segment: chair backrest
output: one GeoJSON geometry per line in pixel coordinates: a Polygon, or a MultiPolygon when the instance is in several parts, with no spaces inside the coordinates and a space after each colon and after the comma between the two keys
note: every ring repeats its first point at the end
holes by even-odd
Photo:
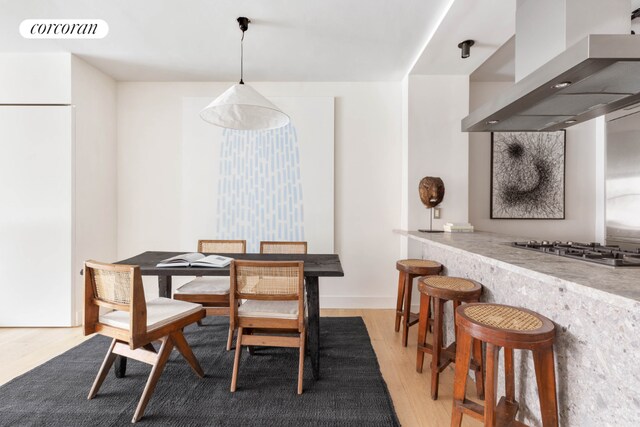
{"type": "Polygon", "coordinates": [[[100,307],[112,310],[129,312],[130,325],[129,330],[129,343],[134,342],[140,336],[146,333],[147,314],[145,298],[139,266],[108,264],[90,260],[85,262],[84,274],[85,278],[84,321],[84,331],[85,335],[98,332],[102,329],[99,325],[100,307]]]}
{"type": "Polygon", "coordinates": [[[260,244],[260,254],[307,254],[307,241],[262,241],[260,244]]]}
{"type": "Polygon", "coordinates": [[[260,261],[234,260],[231,264],[231,288],[230,292],[232,315],[232,320],[237,321],[237,313],[238,307],[235,302],[241,299],[252,300],[268,300],[275,301],[298,300],[298,316],[301,326],[304,321],[304,261],[260,261]]]}
{"type": "Polygon", "coordinates": [[[213,253],[239,253],[243,254],[246,253],[246,240],[198,240],[198,252],[213,253]]]}

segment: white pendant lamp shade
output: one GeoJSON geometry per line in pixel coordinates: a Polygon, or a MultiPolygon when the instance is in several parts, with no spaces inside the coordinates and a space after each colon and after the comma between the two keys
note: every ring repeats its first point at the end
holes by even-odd
{"type": "Polygon", "coordinates": [[[200,112],[201,119],[220,127],[241,130],[263,130],[279,128],[288,124],[290,120],[288,115],[283,112],[276,106],[250,86],[245,84],[235,84],[218,97],[200,112]]]}

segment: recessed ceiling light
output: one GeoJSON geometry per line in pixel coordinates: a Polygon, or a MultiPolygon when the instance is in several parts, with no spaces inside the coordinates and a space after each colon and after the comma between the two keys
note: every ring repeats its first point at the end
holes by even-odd
{"type": "Polygon", "coordinates": [[[571,119],[564,122],[566,124],[573,124],[577,122],[577,120],[573,119],[571,119]]]}
{"type": "Polygon", "coordinates": [[[489,124],[496,124],[500,121],[498,120],[490,120],[485,123],[489,124]]]}
{"type": "Polygon", "coordinates": [[[563,81],[565,82],[556,83],[558,84],[553,85],[553,88],[560,89],[565,88],[571,85],[572,83],[568,81],[563,81]]]}

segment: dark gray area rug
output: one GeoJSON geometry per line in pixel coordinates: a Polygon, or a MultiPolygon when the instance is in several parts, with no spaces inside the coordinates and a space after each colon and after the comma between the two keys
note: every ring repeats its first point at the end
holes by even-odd
{"type": "MultiPolygon", "coordinates": [[[[192,426],[399,426],[397,418],[364,323],[360,317],[322,318],[321,379],[315,382],[311,375],[309,358],[305,359],[304,394],[296,395],[298,355],[297,349],[261,348],[253,356],[243,351],[236,394],[229,393],[234,351],[225,352],[228,322],[225,318],[205,318],[203,327],[191,326],[185,330],[185,335],[206,374],[205,379],[199,379],[175,349],[138,425],[192,426]]],[[[112,426],[129,425],[150,370],[149,366],[129,359],[126,378],[118,379],[110,372],[97,397],[90,401],[86,398],[110,342],[107,338],[97,336],[0,387],[0,426],[112,426]]]]}

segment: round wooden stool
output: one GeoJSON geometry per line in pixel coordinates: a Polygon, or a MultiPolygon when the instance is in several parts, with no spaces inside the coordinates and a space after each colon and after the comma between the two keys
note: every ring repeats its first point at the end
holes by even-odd
{"type": "Polygon", "coordinates": [[[418,322],[418,315],[410,312],[413,279],[422,276],[437,275],[441,272],[443,267],[440,263],[431,260],[411,259],[397,261],[396,267],[399,272],[398,291],[395,324],[395,332],[399,331],[401,317],[403,326],[402,344],[406,347],[408,338],[408,328],[418,322]]]}
{"type": "MultiPolygon", "coordinates": [[[[420,292],[420,308],[416,368],[417,372],[422,372],[425,352],[432,355],[431,366],[431,393],[432,399],[436,400],[438,396],[439,373],[447,367],[450,363],[455,362],[456,352],[456,340],[447,347],[443,349],[443,328],[444,306],[447,301],[452,301],[454,312],[461,303],[478,302],[482,291],[482,285],[469,279],[445,276],[431,276],[422,278],[419,282],[418,288],[420,292]],[[430,321],[431,300],[433,300],[434,317],[432,326],[433,334],[432,344],[427,344],[426,339],[430,321]]],[[[481,344],[478,340],[474,348],[474,359],[471,363],[475,373],[478,397],[482,399],[484,394],[482,364],[482,351],[481,344]]]]}
{"type": "Polygon", "coordinates": [[[458,342],[455,371],[452,419],[451,426],[461,426],[463,413],[484,421],[484,426],[527,426],[515,420],[518,405],[515,398],[513,349],[531,350],[533,355],[543,427],[558,427],[558,416],[554,364],[553,345],[555,338],[555,326],[548,318],[526,309],[496,304],[470,303],[456,309],[456,323],[458,330],[458,342]],[[472,341],[481,341],[486,343],[486,388],[484,408],[480,405],[465,399],[465,389],[472,345],[472,341]],[[505,395],[496,406],[497,390],[498,355],[501,347],[504,347],[505,377],[505,395]]]}

